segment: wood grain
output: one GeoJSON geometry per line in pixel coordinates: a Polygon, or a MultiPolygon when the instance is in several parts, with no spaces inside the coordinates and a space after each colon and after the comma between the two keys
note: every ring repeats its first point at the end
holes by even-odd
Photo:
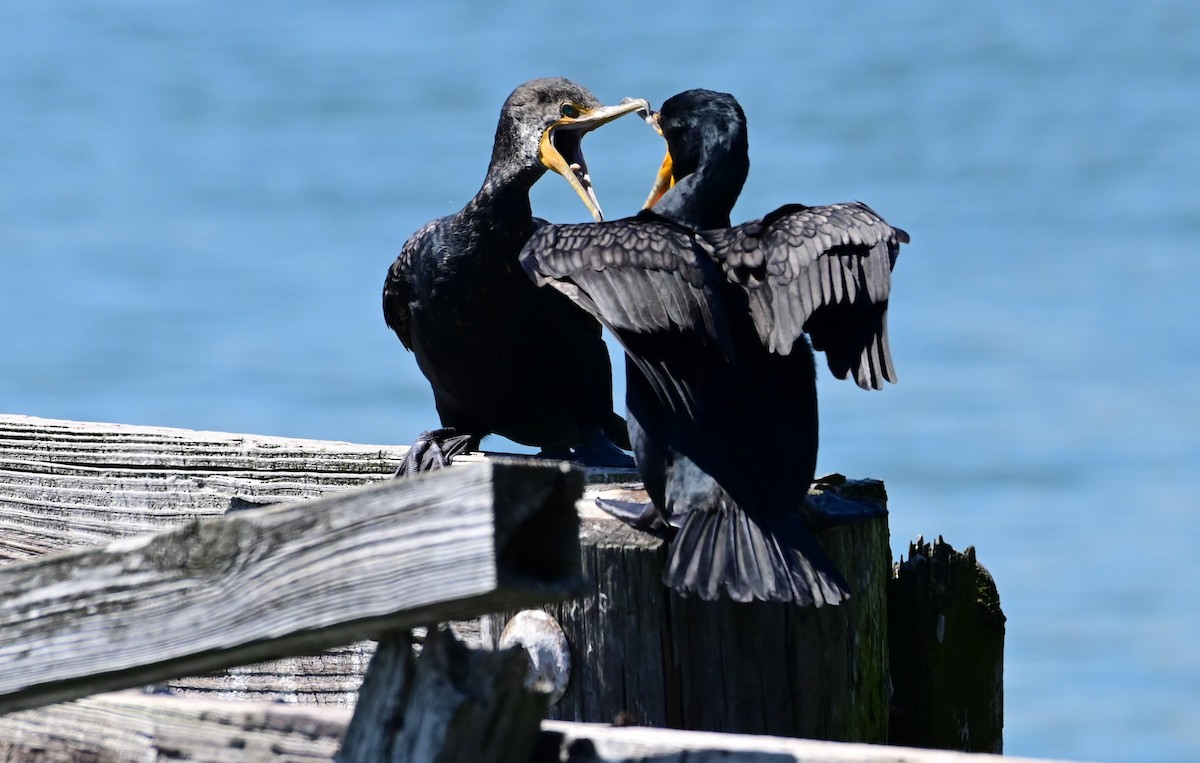
{"type": "Polygon", "coordinates": [[[219,519],[197,520],[159,534],[116,540],[106,546],[36,559],[0,569],[0,712],[276,657],[305,654],[417,623],[466,618],[522,601],[552,600],[570,594],[579,584],[575,502],[582,489],[582,474],[565,466],[490,461],[420,478],[393,482],[311,502],[244,511],[219,519]]]}
{"type": "MultiPolygon", "coordinates": [[[[388,479],[407,449],[396,445],[375,445],[159,427],[73,421],[0,414],[0,564],[92,546],[120,538],[157,531],[197,519],[222,516],[229,510],[300,501],[336,494],[388,479]]],[[[167,688],[186,696],[295,702],[352,706],[362,676],[374,650],[374,641],[364,640],[316,654],[291,657],[166,681],[167,688]]],[[[589,483],[632,478],[634,471],[588,470],[589,483]]],[[[486,460],[484,454],[470,454],[457,460],[454,470],[486,460]]]]}
{"type": "MultiPolygon", "coordinates": [[[[324,763],[333,760],[351,716],[345,708],[223,701],[146,695],[136,692],[119,692],[0,717],[0,759],[57,763],[86,761],[156,763],[324,763]]],[[[532,763],[690,763],[719,760],[728,763],[1056,763],[1047,760],[874,745],[851,744],[771,737],[543,721],[540,743],[532,763]]]]}
{"type": "Polygon", "coordinates": [[[380,480],[391,474],[404,452],[403,448],[177,429],[66,421],[0,414],[0,562],[93,545],[116,538],[153,531],[198,518],[220,516],[230,509],[322,497],[380,480]]]}

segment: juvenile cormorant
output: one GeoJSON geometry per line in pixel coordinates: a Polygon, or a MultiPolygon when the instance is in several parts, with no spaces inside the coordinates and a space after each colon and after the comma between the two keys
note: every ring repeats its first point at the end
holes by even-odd
{"type": "Polygon", "coordinates": [[[544,455],[571,458],[590,464],[633,465],[617,445],[629,446],[623,420],[613,412],[610,361],[599,323],[554,290],[536,288],[517,263],[519,252],[532,233],[547,222],[532,216],[528,190],[549,169],[566,178],[598,221],[601,213],[580,146],[585,133],[631,111],[650,108],[644,100],[628,100],[616,106],[603,106],[588,90],[564,78],[547,78],[529,81],[512,92],[501,109],[491,160],[481,189],[461,211],[426,224],[409,239],[389,271],[383,289],[383,315],[430,382],[443,429],[423,433],[398,470],[407,473],[442,466],[449,454],[477,448],[481,438],[494,432],[524,444],[542,447],[544,455]]]}
{"type": "Polygon", "coordinates": [[[906,233],[891,227],[863,203],[781,207],[758,220],[730,228],[729,216],[749,170],[745,117],[734,97],[694,89],[668,99],[654,118],[668,145],[667,158],[645,209],[638,217],[594,225],[547,226],[534,235],[523,251],[521,263],[536,283],[553,285],[611,329],[627,351],[627,418],[635,455],[658,521],[676,528],[663,581],[677,591],[707,599],[788,601],[803,605],[837,604],[850,595],[845,580],[819,546],[812,531],[813,516],[807,493],[815,472],[818,438],[814,358],[806,334],[839,379],[852,374],[860,386],[874,390],[895,379],[885,324],[891,270],[906,233]]]}

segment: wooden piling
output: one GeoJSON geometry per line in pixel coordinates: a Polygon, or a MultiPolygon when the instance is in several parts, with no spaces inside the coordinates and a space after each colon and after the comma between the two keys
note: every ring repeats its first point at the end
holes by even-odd
{"type": "MultiPolygon", "coordinates": [[[[871,518],[820,532],[821,543],[850,582],[852,598],[841,606],[810,609],[775,603],[706,602],[673,594],[660,582],[666,549],[663,540],[631,529],[598,510],[586,511],[580,520],[582,568],[592,587],[585,597],[544,607],[562,626],[573,648],[573,674],[563,699],[550,710],[550,718],[588,722],[606,722],[881,743],[886,741],[888,712],[886,589],[890,565],[884,491],[879,482],[843,482],[818,486],[812,498],[820,506],[850,501],[877,507],[871,518]]],[[[484,618],[484,645],[495,644],[510,613],[484,618]]]]}
{"type": "Polygon", "coordinates": [[[1001,754],[1003,722],[1003,653],[1005,621],[995,583],[985,568],[977,562],[973,546],[960,554],[940,538],[932,544],[920,539],[910,545],[907,559],[897,565],[896,575],[889,585],[888,604],[892,680],[894,687],[889,738],[892,744],[1001,754]]]}

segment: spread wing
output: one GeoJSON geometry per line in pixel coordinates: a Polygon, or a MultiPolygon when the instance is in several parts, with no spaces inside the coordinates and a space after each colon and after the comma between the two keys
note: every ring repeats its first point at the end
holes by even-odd
{"type": "Polygon", "coordinates": [[[426,224],[410,237],[403,247],[400,254],[390,267],[383,287],[382,302],[384,317],[387,324],[396,334],[407,349],[412,351],[411,324],[411,274],[416,260],[435,246],[434,230],[439,220],[435,220],[426,224]]]}
{"type": "Polygon", "coordinates": [[[901,244],[909,241],[908,233],[890,226],[865,204],[855,202],[816,207],[788,204],[761,219],[728,229],[707,231],[700,234],[710,243],[727,281],[741,285],[748,295],[749,309],[760,339],[769,350],[786,355],[803,332],[809,334],[814,348],[825,352],[830,369],[840,379],[852,374],[861,388],[881,389],[884,381],[897,381],[887,340],[886,316],[891,274],[901,244]]]}
{"type": "Polygon", "coordinates": [[[565,294],[612,331],[631,359],[643,372],[662,401],[672,409],[683,409],[694,414],[696,402],[684,375],[668,367],[681,354],[700,348],[732,357],[732,347],[718,290],[721,278],[702,239],[694,233],[650,214],[599,224],[549,225],[536,232],[526,245],[519,261],[538,286],[547,285],[565,294]],[[661,353],[664,341],[679,352],[661,353]]]}

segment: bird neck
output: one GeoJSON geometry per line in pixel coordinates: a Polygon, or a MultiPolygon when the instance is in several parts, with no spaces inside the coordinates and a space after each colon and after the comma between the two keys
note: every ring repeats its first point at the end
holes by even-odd
{"type": "Polygon", "coordinates": [[[527,205],[529,189],[545,174],[546,169],[537,158],[538,136],[530,132],[530,127],[511,117],[506,111],[500,118],[486,176],[479,194],[501,199],[511,196],[523,196],[527,205]]]}
{"type": "Polygon", "coordinates": [[[655,212],[678,223],[700,230],[731,227],[730,214],[740,193],[748,172],[748,161],[730,161],[731,156],[720,160],[703,161],[693,172],[678,180],[654,207],[655,212]]]}
{"type": "Polygon", "coordinates": [[[497,170],[494,164],[489,171],[482,186],[472,201],[472,205],[478,208],[488,208],[500,219],[515,221],[532,220],[532,211],[529,198],[529,192],[532,186],[546,171],[541,168],[525,168],[518,170],[497,170]]]}

